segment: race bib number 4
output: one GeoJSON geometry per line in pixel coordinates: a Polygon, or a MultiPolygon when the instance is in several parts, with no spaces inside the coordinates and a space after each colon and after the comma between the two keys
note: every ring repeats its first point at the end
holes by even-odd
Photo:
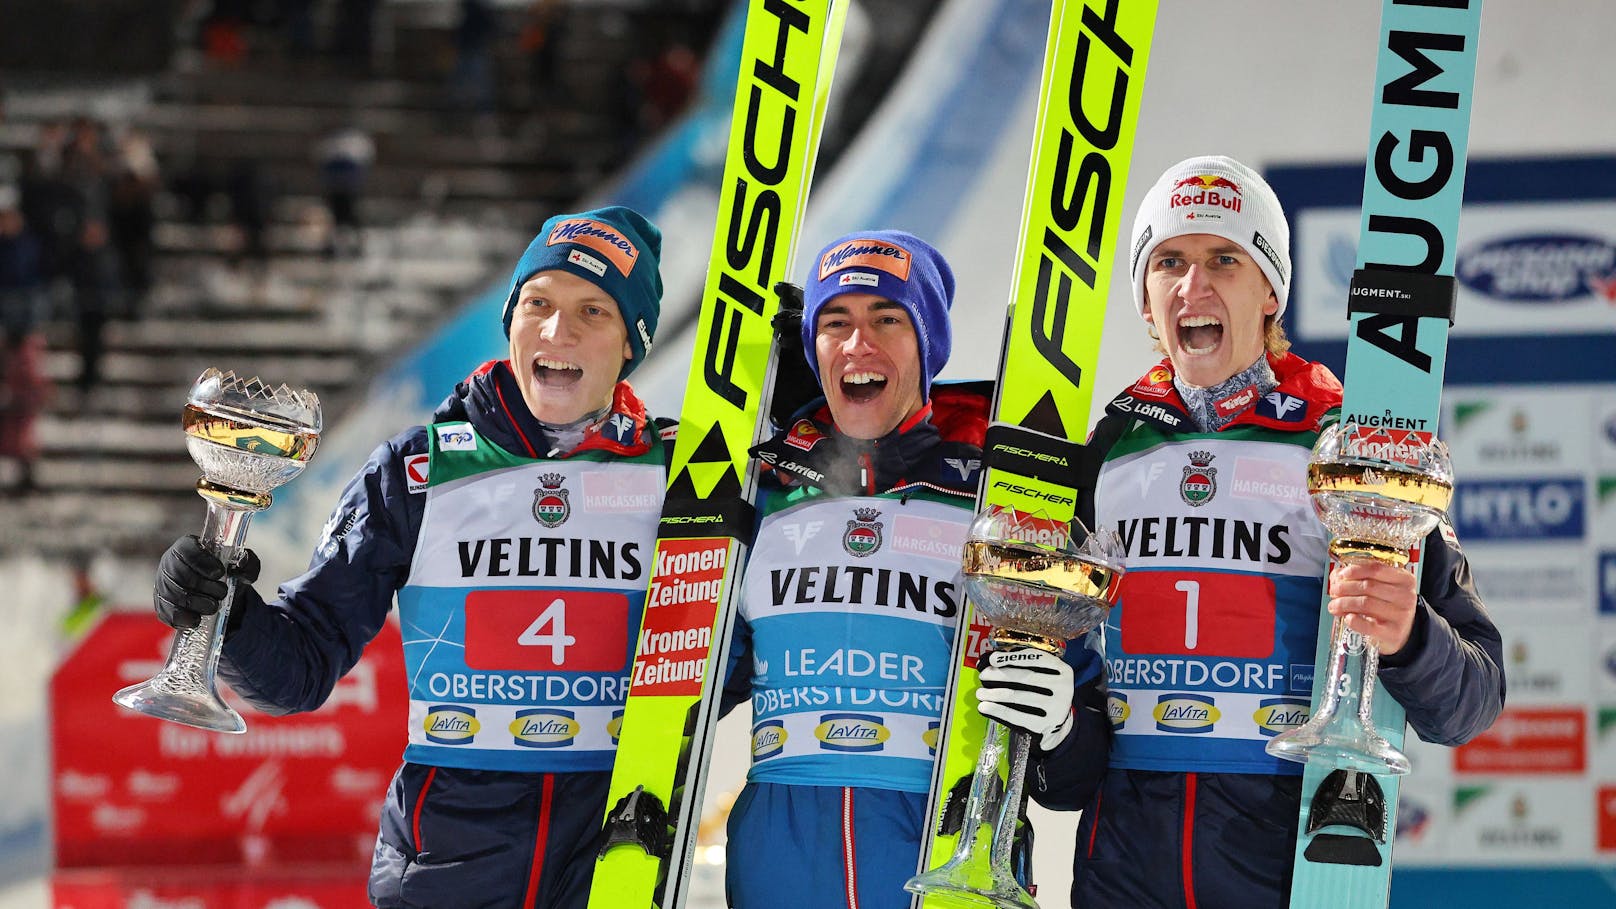
{"type": "Polygon", "coordinates": [[[505,671],[621,671],[627,666],[629,602],[625,594],[594,591],[514,590],[471,591],[466,600],[466,664],[471,669],[505,671]]]}
{"type": "Polygon", "coordinates": [[[1124,575],[1120,594],[1122,645],[1128,653],[1263,659],[1271,655],[1275,644],[1275,588],[1272,580],[1261,576],[1214,572],[1137,571],[1124,575]]]}

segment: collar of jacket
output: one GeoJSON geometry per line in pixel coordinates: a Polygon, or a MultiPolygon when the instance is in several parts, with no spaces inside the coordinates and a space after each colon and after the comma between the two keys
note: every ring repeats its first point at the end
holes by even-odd
{"type": "MultiPolygon", "coordinates": [[[[456,386],[455,392],[434,412],[434,423],[463,418],[471,422],[482,436],[514,454],[543,458],[550,447],[546,431],[527,407],[508,360],[489,360],[456,386]]],[[[616,384],[610,410],[605,419],[587,431],[583,440],[571,451],[558,457],[566,457],[588,451],[602,451],[629,457],[643,454],[660,441],[658,432],[648,420],[645,406],[627,382],[616,384]]]]}
{"type": "Polygon", "coordinates": [[[935,388],[933,399],[893,431],[876,440],[853,439],[838,431],[823,400],[812,405],[789,428],[752,448],[750,453],[770,469],[774,480],[784,486],[811,486],[834,495],[871,495],[919,484],[945,492],[974,496],[981,462],[981,446],[991,389],[985,382],[978,388],[955,389],[935,388]]]}
{"type": "MultiPolygon", "coordinates": [[[[1288,353],[1267,356],[1279,385],[1265,395],[1256,398],[1218,432],[1241,426],[1253,426],[1292,431],[1316,430],[1325,414],[1342,401],[1342,385],[1327,367],[1288,353]]],[[[1170,361],[1164,358],[1134,384],[1111,400],[1106,407],[1107,412],[1130,417],[1170,432],[1196,432],[1195,424],[1173,383],[1174,375],[1170,361]]]]}

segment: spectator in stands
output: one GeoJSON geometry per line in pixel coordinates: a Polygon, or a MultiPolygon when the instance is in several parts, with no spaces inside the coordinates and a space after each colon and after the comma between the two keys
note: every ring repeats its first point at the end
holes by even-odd
{"type": "Polygon", "coordinates": [[[40,454],[35,428],[37,417],[48,402],[50,385],[42,370],[45,342],[41,330],[46,308],[40,264],[41,246],[24,221],[20,206],[20,193],[13,186],[0,186],[0,456],[12,460],[16,465],[11,489],[22,494],[35,490],[35,465],[40,454]]]}
{"type": "Polygon", "coordinates": [[[229,66],[240,65],[247,57],[248,47],[245,30],[251,11],[251,3],[247,0],[212,0],[210,8],[204,15],[200,25],[199,39],[201,50],[210,61],[229,66]]]}
{"type": "Polygon", "coordinates": [[[71,577],[73,602],[61,620],[61,630],[64,639],[70,642],[78,639],[91,627],[107,606],[107,596],[94,581],[92,573],[92,560],[88,554],[79,554],[72,559],[72,573],[71,577]]]}
{"type": "Polygon", "coordinates": [[[80,371],[75,384],[80,396],[81,408],[101,379],[101,362],[104,351],[104,332],[108,319],[122,307],[122,290],[118,262],[105,220],[91,218],[83,221],[69,272],[81,363],[80,371]]]}
{"type": "Polygon", "coordinates": [[[374,40],[374,17],[380,0],[339,0],[335,33],[334,51],[357,72],[368,72],[371,64],[371,57],[374,40]]]}
{"type": "Polygon", "coordinates": [[[685,109],[694,93],[700,77],[700,61],[689,45],[680,40],[673,40],[652,58],[635,61],[635,68],[640,82],[639,93],[643,100],[639,114],[642,129],[648,134],[657,133],[685,109]]]}
{"type": "Polygon", "coordinates": [[[294,58],[304,58],[314,54],[316,47],[315,41],[314,8],[316,0],[281,0],[280,12],[286,35],[288,55],[294,58]]]}
{"type": "MultiPolygon", "coordinates": [[[[22,162],[18,156],[5,149],[0,149],[0,186],[17,186],[23,177],[23,169],[22,162]]],[[[0,127],[4,126],[6,119],[6,105],[7,93],[4,83],[0,81],[0,127]]]]}
{"type": "Polygon", "coordinates": [[[356,258],[363,252],[362,223],[359,210],[368,173],[375,156],[375,146],[369,135],[355,124],[334,131],[319,142],[316,152],[327,204],[332,220],[332,231],[325,250],[328,259],[348,254],[356,258]]]}
{"type": "Polygon", "coordinates": [[[8,341],[39,331],[48,315],[48,307],[44,292],[44,274],[42,264],[42,246],[37,236],[29,227],[20,208],[20,194],[16,186],[0,185],[0,330],[8,341]]]}
{"type": "Polygon", "coordinates": [[[23,218],[41,242],[41,270],[47,284],[66,277],[78,242],[77,237],[83,214],[82,202],[74,188],[63,176],[63,153],[67,136],[67,125],[58,121],[47,121],[40,126],[34,150],[25,169],[21,187],[23,218]]]}
{"type": "Polygon", "coordinates": [[[460,0],[459,15],[454,41],[456,58],[449,82],[449,95],[454,108],[462,114],[473,116],[480,135],[491,135],[496,104],[495,62],[493,52],[499,29],[498,13],[491,0],[460,0]]]}
{"type": "Polygon", "coordinates": [[[232,267],[239,267],[246,262],[259,267],[266,263],[269,255],[266,234],[273,202],[273,195],[262,167],[257,161],[249,158],[242,158],[233,162],[226,180],[225,190],[229,201],[230,220],[235,234],[229,256],[232,267]]]}
{"type": "Polygon", "coordinates": [[[115,163],[112,169],[108,216],[108,224],[119,261],[127,316],[132,320],[138,318],[152,283],[152,264],[154,252],[155,196],[161,184],[157,158],[150,142],[140,130],[130,129],[120,139],[115,163]]]}
{"type": "Polygon", "coordinates": [[[519,49],[527,59],[528,92],[527,109],[541,111],[551,106],[550,97],[558,86],[561,56],[567,36],[568,20],[565,0],[532,0],[527,9],[518,40],[519,49]]]}

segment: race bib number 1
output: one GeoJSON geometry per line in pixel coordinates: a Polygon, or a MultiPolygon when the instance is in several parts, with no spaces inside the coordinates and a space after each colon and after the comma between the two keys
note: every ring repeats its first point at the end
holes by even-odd
{"type": "Polygon", "coordinates": [[[1271,656],[1274,646],[1276,592],[1273,581],[1266,577],[1222,572],[1133,571],[1123,577],[1119,601],[1128,618],[1121,622],[1123,648],[1130,653],[1261,659],[1271,656]]]}

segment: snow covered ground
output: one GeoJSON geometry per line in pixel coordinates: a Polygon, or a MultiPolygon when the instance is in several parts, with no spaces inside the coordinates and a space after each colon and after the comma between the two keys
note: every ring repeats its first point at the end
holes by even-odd
{"type": "Polygon", "coordinates": [[[0,586],[7,602],[4,633],[0,635],[0,766],[5,768],[0,801],[0,909],[30,909],[47,905],[44,879],[49,866],[48,809],[49,739],[45,708],[49,677],[62,643],[58,630],[60,618],[71,604],[71,587],[66,571],[52,568],[40,559],[25,556],[0,559],[0,586]]]}

